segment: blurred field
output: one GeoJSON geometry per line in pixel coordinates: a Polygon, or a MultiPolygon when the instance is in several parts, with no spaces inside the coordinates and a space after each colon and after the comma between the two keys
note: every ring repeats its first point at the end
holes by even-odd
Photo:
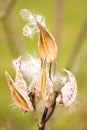
{"type": "MultiPolygon", "coordinates": [[[[70,0],[72,1],[67,0],[62,2],[62,8],[61,29],[61,36],[58,42],[57,35],[56,33],[55,35],[56,29],[56,17],[57,11],[56,13],[57,7],[56,3],[57,1],[53,0],[49,1],[45,0],[40,1],[40,0],[33,1],[28,0],[24,0],[20,1],[16,1],[15,5],[13,9],[7,18],[3,20],[0,17],[0,130],[20,130],[18,129],[25,130],[36,130],[37,128],[34,120],[32,114],[24,114],[18,110],[18,109],[13,106],[11,106],[12,102],[8,86],[4,75],[6,69],[12,76],[14,80],[14,78],[15,72],[12,66],[12,60],[17,57],[21,54],[27,53],[31,53],[34,54],[35,50],[38,57],[37,46],[37,39],[38,39],[37,35],[32,39],[27,38],[23,36],[22,35],[22,29],[26,22],[23,21],[18,12],[22,9],[27,8],[32,11],[36,13],[41,14],[45,16],[48,30],[55,36],[58,44],[59,53],[58,54],[58,59],[57,70],[60,71],[64,68],[67,68],[71,70],[76,76],[77,81],[78,85],[78,94],[77,99],[75,103],[72,107],[68,109],[62,108],[56,108],[56,110],[53,115],[51,119],[50,124],[52,130],[87,130],[87,100],[86,102],[87,94],[87,20],[86,22],[87,16],[87,0],[70,0]],[[77,43],[77,39],[82,31],[85,22],[86,20],[85,33],[82,38],[82,41],[80,41],[78,47],[77,45],[74,54],[74,58],[73,56],[71,57],[73,49],[77,43]],[[69,63],[70,59],[70,56],[72,60],[71,64],[69,63]],[[18,49],[17,50],[16,46],[19,45],[18,49]],[[10,39],[10,44],[9,42],[10,39]]],[[[7,5],[10,1],[11,0],[5,1],[7,0],[0,0],[0,12],[2,12],[7,5]]]]}

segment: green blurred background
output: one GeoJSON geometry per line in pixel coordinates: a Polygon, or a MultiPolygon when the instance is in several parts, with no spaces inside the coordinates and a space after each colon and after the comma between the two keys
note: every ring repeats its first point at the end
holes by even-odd
{"type": "Polygon", "coordinates": [[[0,130],[36,130],[37,128],[36,124],[35,123],[34,118],[32,113],[26,114],[24,114],[17,109],[12,106],[12,102],[8,86],[7,85],[4,73],[6,69],[13,77],[14,79],[15,72],[12,66],[12,60],[20,55],[22,55],[28,53],[34,54],[35,50],[38,57],[37,47],[37,43],[38,37],[36,34],[33,39],[31,39],[27,38],[22,35],[22,29],[26,22],[23,21],[19,14],[20,10],[25,8],[42,15],[46,18],[47,27],[48,29],[52,34],[55,38],[58,45],[57,71],[61,71],[64,67],[72,71],[76,77],[78,85],[78,93],[77,98],[74,104],[69,108],[68,109],[64,108],[56,108],[56,109],[49,123],[51,129],[54,130],[87,130],[87,75],[87,0],[64,0],[66,1],[60,0],[12,0],[14,1],[8,0],[0,0],[0,130]]]}

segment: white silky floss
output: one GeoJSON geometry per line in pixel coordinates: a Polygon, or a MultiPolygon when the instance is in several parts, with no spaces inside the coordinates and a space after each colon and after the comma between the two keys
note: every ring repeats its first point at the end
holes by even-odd
{"type": "Polygon", "coordinates": [[[23,20],[28,22],[27,23],[27,25],[26,23],[24,27],[23,28],[23,35],[25,36],[29,36],[31,38],[35,33],[39,32],[39,30],[37,26],[37,23],[40,23],[44,28],[46,26],[45,22],[45,18],[43,16],[35,14],[33,14],[27,9],[22,9],[20,12],[20,14],[23,20]]]}
{"type": "MultiPolygon", "coordinates": [[[[40,70],[41,66],[40,60],[37,58],[32,56],[32,55],[28,55],[24,58],[23,59],[21,65],[21,69],[24,75],[29,79],[34,79],[37,74],[40,70]]],[[[17,65],[16,62],[17,58],[16,60],[13,61],[13,65],[15,69],[17,69],[17,65]]]]}

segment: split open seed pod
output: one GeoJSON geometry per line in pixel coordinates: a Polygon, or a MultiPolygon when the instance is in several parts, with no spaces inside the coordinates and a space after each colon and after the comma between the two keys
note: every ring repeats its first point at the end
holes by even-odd
{"type": "Polygon", "coordinates": [[[76,80],[73,74],[69,71],[64,69],[65,73],[66,72],[68,76],[68,82],[64,85],[60,91],[60,93],[56,99],[56,104],[59,105],[66,107],[70,106],[75,100],[76,99],[77,91],[77,85],[76,80]]]}
{"type": "Polygon", "coordinates": [[[47,73],[46,68],[46,64],[45,62],[42,68],[42,76],[41,89],[42,98],[44,102],[46,107],[48,108],[52,107],[52,106],[54,102],[55,95],[53,87],[53,83],[50,79],[47,73]]]}
{"type": "Polygon", "coordinates": [[[10,87],[10,91],[12,99],[15,104],[18,108],[24,112],[26,112],[33,111],[33,107],[29,97],[28,98],[26,86],[22,86],[22,84],[20,81],[21,87],[20,89],[20,86],[16,86],[16,85],[6,70],[5,74],[8,85],[10,87]]]}
{"type": "Polygon", "coordinates": [[[28,96],[27,85],[25,80],[24,80],[21,68],[21,63],[22,57],[20,57],[15,61],[15,65],[16,73],[15,82],[13,81],[11,77],[6,70],[5,74],[6,78],[9,88],[10,86],[10,91],[13,101],[19,109],[20,109],[25,112],[33,111],[34,110],[31,100],[30,102],[30,97],[28,96]]]}
{"type": "Polygon", "coordinates": [[[35,94],[35,100],[34,98],[36,105],[38,103],[41,98],[41,71],[39,71],[36,75],[31,83],[28,88],[28,95],[31,95],[32,93],[35,94]]]}
{"type": "Polygon", "coordinates": [[[37,25],[40,31],[40,35],[38,43],[38,48],[40,56],[42,60],[46,58],[47,60],[47,62],[53,62],[57,57],[57,45],[53,37],[48,31],[48,30],[39,23],[37,23],[37,25]]]}

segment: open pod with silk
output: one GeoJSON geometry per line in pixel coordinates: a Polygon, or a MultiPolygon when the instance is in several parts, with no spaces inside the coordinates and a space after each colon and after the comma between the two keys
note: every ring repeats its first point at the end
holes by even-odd
{"type": "Polygon", "coordinates": [[[21,69],[21,61],[22,57],[19,57],[16,63],[16,73],[15,82],[14,82],[7,71],[5,73],[6,78],[8,85],[10,89],[10,91],[13,101],[19,109],[20,109],[25,112],[32,111],[34,110],[32,102],[30,101],[30,97],[28,96],[27,87],[26,81],[24,80],[21,69]]]}
{"type": "MultiPolygon", "coordinates": [[[[33,93],[35,97],[34,98],[36,104],[42,99],[45,106],[45,107],[50,108],[51,108],[54,102],[55,96],[55,91],[58,92],[58,95],[56,99],[56,105],[59,106],[63,106],[65,107],[70,106],[75,99],[77,94],[77,84],[74,75],[69,71],[64,69],[65,73],[66,72],[68,79],[68,80],[63,86],[61,89],[55,90],[54,81],[52,81],[49,77],[48,71],[48,67],[46,65],[46,60],[44,60],[44,63],[42,68],[40,68],[34,77],[34,78],[31,82],[29,86],[27,86],[27,84],[25,80],[23,75],[23,71],[25,71],[26,71],[26,67],[25,66],[25,70],[24,69],[22,66],[22,57],[19,57],[15,62],[16,75],[15,82],[13,81],[11,77],[6,70],[5,74],[8,85],[10,89],[11,95],[14,102],[20,109],[27,112],[28,111],[32,111],[34,110],[33,105],[33,103],[31,99],[32,98],[31,96],[33,93]],[[23,70],[21,69],[23,68],[23,70]]],[[[32,72],[33,70],[33,65],[32,67],[32,72]]]]}

